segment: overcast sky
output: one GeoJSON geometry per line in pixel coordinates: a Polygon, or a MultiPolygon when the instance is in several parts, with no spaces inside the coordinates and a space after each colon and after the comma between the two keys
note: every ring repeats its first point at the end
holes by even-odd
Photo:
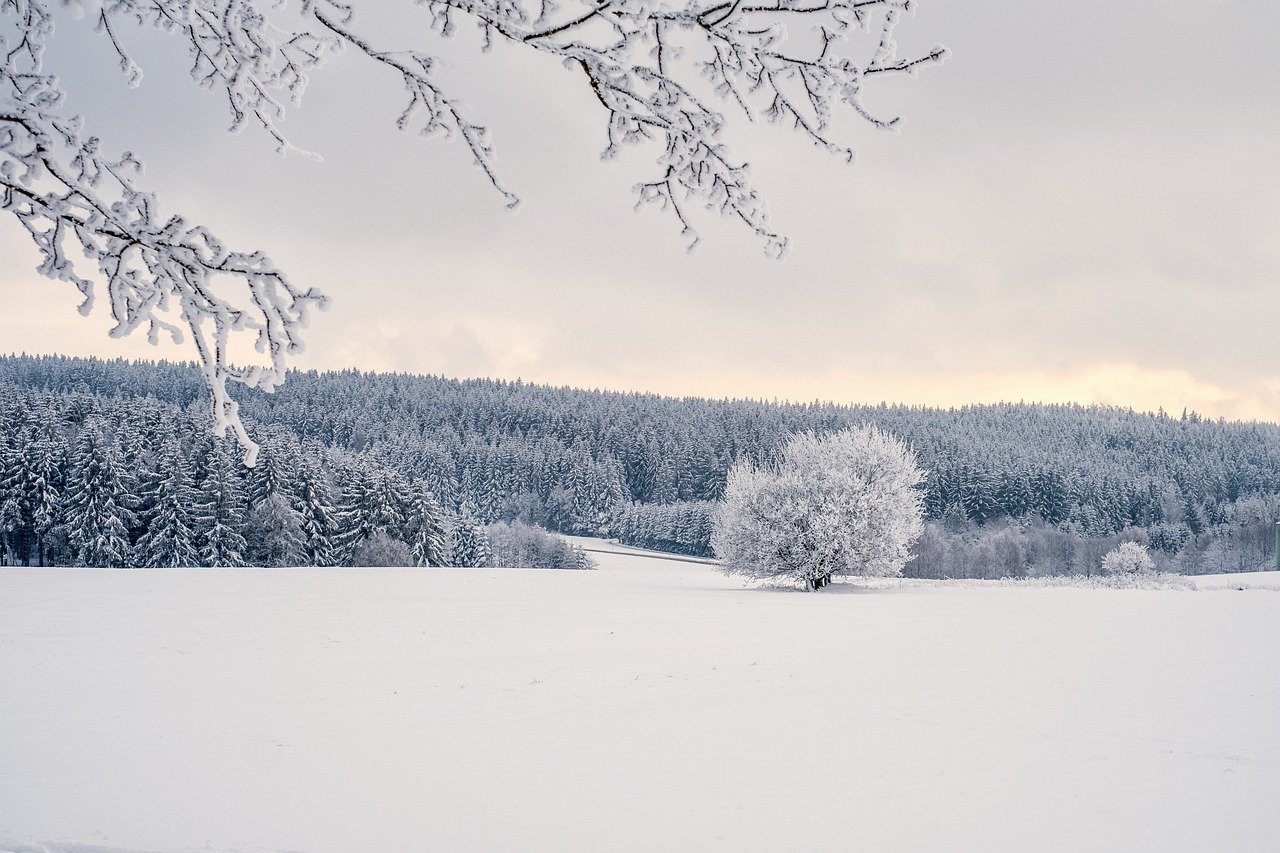
{"type": "MultiPolygon", "coordinates": [[[[1280,420],[1280,7],[1268,0],[1080,0],[1071,4],[923,0],[898,31],[905,52],[941,42],[954,52],[948,63],[912,79],[878,80],[866,100],[879,113],[903,115],[901,133],[885,134],[854,120],[841,121],[838,134],[859,152],[852,168],[778,127],[733,136],[771,202],[773,223],[795,240],[789,260],[770,261],[750,234],[718,219],[703,220],[704,244],[689,256],[674,224],[658,212],[632,213],[630,186],[649,171],[654,151],[632,148],[622,163],[601,163],[603,117],[581,81],[552,60],[511,50],[484,57],[456,44],[454,86],[494,132],[505,180],[524,198],[519,213],[507,213],[458,145],[397,134],[391,123],[402,105],[397,78],[350,54],[317,74],[303,107],[286,123],[295,143],[324,155],[324,163],[276,156],[263,133],[226,134],[225,105],[187,79],[181,44],[161,35],[125,30],[147,74],[140,90],[125,89],[105,43],[69,22],[48,58],[92,128],[113,148],[138,152],[163,203],[209,225],[237,248],[262,248],[300,284],[318,286],[333,296],[333,308],[315,319],[300,367],[413,371],[696,395],[953,405],[1000,400],[1101,402],[1245,418],[1280,420]]],[[[0,220],[0,350],[138,357],[188,357],[185,350],[106,338],[107,318],[80,319],[74,288],[35,275],[36,254],[11,216],[0,220]]]]}

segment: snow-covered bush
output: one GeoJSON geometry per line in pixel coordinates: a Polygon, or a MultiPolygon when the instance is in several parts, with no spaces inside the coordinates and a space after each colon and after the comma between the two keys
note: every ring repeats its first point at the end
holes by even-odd
{"type": "Polygon", "coordinates": [[[589,569],[596,567],[589,555],[581,548],[571,544],[561,537],[550,535],[541,528],[519,522],[498,522],[488,525],[485,529],[491,552],[491,564],[498,567],[517,568],[589,569]]]}
{"type": "Polygon", "coordinates": [[[796,436],[782,449],[779,463],[770,467],[736,466],[729,475],[724,504],[717,517],[711,541],[726,573],[754,578],[795,578],[816,590],[836,575],[889,576],[899,574],[909,555],[909,548],[923,529],[920,484],[923,478],[912,453],[900,440],[870,425],[820,437],[807,433],[796,436]]]}
{"type": "Polygon", "coordinates": [[[1102,566],[1105,573],[1109,575],[1125,575],[1141,573],[1149,573],[1155,571],[1155,565],[1145,546],[1134,542],[1124,542],[1104,556],[1102,560],[1102,566]]]}
{"type": "Polygon", "coordinates": [[[394,538],[382,531],[378,531],[356,545],[352,553],[352,565],[358,567],[410,567],[416,564],[415,558],[409,546],[401,540],[394,538]]]}

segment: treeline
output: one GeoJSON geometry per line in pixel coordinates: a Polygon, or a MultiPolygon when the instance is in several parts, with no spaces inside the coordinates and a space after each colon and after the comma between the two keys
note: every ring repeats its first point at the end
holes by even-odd
{"type": "Polygon", "coordinates": [[[1275,557],[1275,519],[1280,518],[1280,495],[1245,497],[1231,504],[1215,504],[1215,512],[1198,534],[1181,522],[1157,524],[1149,528],[1129,527],[1117,533],[1091,537],[1038,518],[1008,519],[982,526],[956,519],[927,523],[923,535],[913,548],[913,557],[903,570],[906,577],[937,579],[958,578],[1011,578],[1098,574],[1103,556],[1123,542],[1135,542],[1149,548],[1157,570],[1187,575],[1255,571],[1272,568],[1275,557]]]}
{"type": "MultiPolygon", "coordinates": [[[[686,553],[705,553],[705,508],[721,497],[729,468],[739,460],[770,461],[789,435],[806,429],[824,433],[868,421],[906,441],[928,473],[923,501],[929,518],[951,530],[995,531],[1013,524],[1021,529],[1037,520],[1076,539],[1100,539],[1142,529],[1154,548],[1173,555],[1189,548],[1206,555],[1241,500],[1280,493],[1280,426],[1207,420],[1195,414],[1138,413],[1114,407],[1004,404],[949,409],[688,399],[547,387],[521,383],[343,371],[294,373],[276,395],[238,389],[244,415],[338,459],[361,458],[429,491],[447,517],[469,513],[476,524],[515,520],[566,533],[616,536],[624,541],[686,553]]],[[[0,382],[50,393],[147,400],[198,413],[206,402],[200,376],[191,365],[51,357],[0,357],[0,382]]]]}
{"type": "Polygon", "coordinates": [[[488,565],[486,531],[465,506],[459,514],[442,508],[421,479],[408,479],[372,454],[322,446],[278,428],[255,429],[264,449],[256,468],[244,468],[237,446],[212,436],[203,410],[184,411],[152,398],[106,398],[88,393],[49,393],[0,383],[0,561],[11,565],[196,566],[488,565]]]}
{"type": "Polygon", "coordinates": [[[705,501],[668,504],[630,504],[615,521],[611,529],[611,534],[622,543],[642,548],[703,557],[714,556],[710,540],[716,503],[705,501]]]}

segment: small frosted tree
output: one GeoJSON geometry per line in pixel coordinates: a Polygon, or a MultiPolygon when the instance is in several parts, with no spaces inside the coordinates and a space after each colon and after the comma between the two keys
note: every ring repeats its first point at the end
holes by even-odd
{"type": "Polygon", "coordinates": [[[409,546],[400,540],[392,537],[383,531],[376,531],[368,538],[357,544],[353,551],[351,565],[358,567],[407,567],[415,565],[414,556],[409,546]]]}
{"type": "Polygon", "coordinates": [[[922,532],[922,496],[918,487],[924,477],[912,453],[902,442],[870,425],[820,437],[808,433],[795,436],[783,449],[777,464],[760,468],[742,463],[730,471],[723,505],[716,518],[711,542],[727,574],[761,579],[790,578],[802,581],[809,590],[824,587],[834,575],[889,576],[899,574],[909,555],[909,547],[922,532]]]}
{"type": "Polygon", "coordinates": [[[1141,573],[1149,573],[1155,571],[1155,565],[1148,551],[1147,547],[1135,542],[1124,542],[1104,556],[1102,560],[1102,568],[1107,575],[1133,575],[1141,573]]]}

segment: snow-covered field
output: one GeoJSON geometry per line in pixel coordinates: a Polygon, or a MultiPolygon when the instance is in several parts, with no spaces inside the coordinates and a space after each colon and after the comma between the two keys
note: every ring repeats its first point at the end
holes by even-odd
{"type": "Polygon", "coordinates": [[[1269,589],[1280,591],[1280,571],[1268,571],[1267,572],[1233,573],[1195,576],[1192,579],[1198,589],[1238,589],[1242,587],[1246,589],[1269,589]]]}
{"type": "Polygon", "coordinates": [[[1280,595],[1268,590],[1155,591],[917,585],[872,590],[836,585],[816,594],[742,587],[700,564],[604,553],[599,572],[492,570],[0,570],[0,849],[71,850],[854,850],[1274,850],[1280,827],[1280,595]]]}

